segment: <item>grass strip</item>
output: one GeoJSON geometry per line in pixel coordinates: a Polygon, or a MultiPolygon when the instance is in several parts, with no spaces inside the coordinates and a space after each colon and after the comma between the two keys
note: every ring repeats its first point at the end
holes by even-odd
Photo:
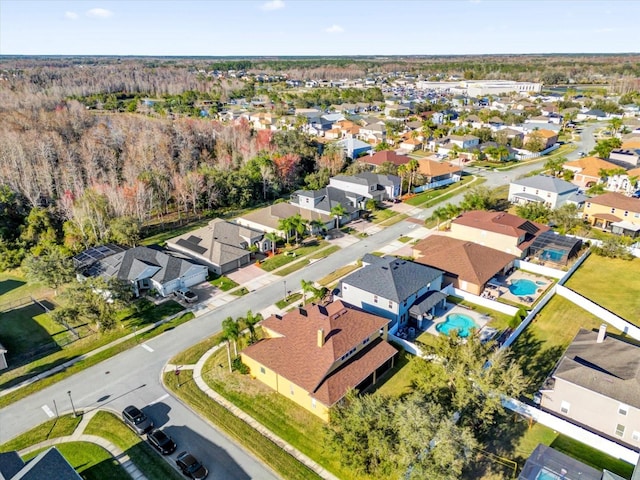
{"type": "Polygon", "coordinates": [[[71,435],[81,421],[81,417],[74,418],[72,415],[66,415],[58,418],[51,419],[3,444],[0,447],[0,451],[5,452],[16,450],[21,450],[30,446],[51,439],[71,435]]]}
{"type": "Polygon", "coordinates": [[[318,475],[253,428],[203,393],[194,382],[191,371],[184,371],[180,378],[180,386],[178,387],[176,376],[171,373],[164,374],[164,383],[175,394],[201,415],[206,418],[231,437],[237,441],[282,477],[291,480],[306,480],[321,479],[318,475]]]}
{"type": "Polygon", "coordinates": [[[76,373],[99,363],[120,353],[133,347],[139,343],[154,337],[187,321],[194,317],[193,313],[189,312],[175,318],[155,328],[139,334],[134,338],[129,339],[99,353],[86,358],[57,373],[25,386],[7,395],[0,397],[0,408],[20,400],[36,392],[67,378],[76,373]]]}
{"type": "Polygon", "coordinates": [[[95,435],[103,438],[109,441],[125,452],[142,473],[149,479],[158,479],[177,480],[182,478],[162,457],[153,451],[151,447],[125,425],[117,416],[110,412],[100,411],[90,421],[85,430],[85,434],[95,435]]]}

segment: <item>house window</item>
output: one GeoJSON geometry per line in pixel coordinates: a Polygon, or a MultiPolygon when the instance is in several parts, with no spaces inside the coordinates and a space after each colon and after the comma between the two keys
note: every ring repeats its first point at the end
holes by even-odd
{"type": "Polygon", "coordinates": [[[366,345],[370,340],[369,336],[368,338],[364,339],[362,343],[364,345],[366,345]]]}
{"type": "Polygon", "coordinates": [[[394,302],[390,301],[388,303],[388,308],[391,309],[393,308],[393,303],[394,302]]]}
{"type": "Polygon", "coordinates": [[[539,194],[539,190],[537,189],[536,188],[535,194],[538,195],[539,194]]]}
{"type": "Polygon", "coordinates": [[[611,208],[611,214],[614,214],[615,212],[615,208],[611,208]]]}
{"type": "Polygon", "coordinates": [[[561,413],[566,414],[568,414],[570,409],[570,403],[565,401],[562,401],[561,403],[561,407],[560,409],[561,413]]]}
{"type": "Polygon", "coordinates": [[[378,296],[376,295],[374,295],[374,303],[377,303],[378,301],[378,296]]]}
{"type": "Polygon", "coordinates": [[[640,442],[640,432],[636,431],[633,431],[632,436],[632,440],[638,442],[640,442]]]}
{"type": "Polygon", "coordinates": [[[293,384],[290,384],[290,393],[293,397],[294,393],[294,388],[293,384]]]}
{"type": "Polygon", "coordinates": [[[628,211],[625,211],[624,214],[625,217],[627,217],[629,213],[628,211]]]}
{"type": "Polygon", "coordinates": [[[625,416],[627,415],[629,407],[628,406],[628,405],[623,404],[619,404],[618,410],[618,414],[625,416]]]}
{"type": "Polygon", "coordinates": [[[591,206],[591,202],[587,202],[586,206],[588,207],[586,208],[590,208],[591,206]]]}
{"type": "Polygon", "coordinates": [[[615,431],[615,435],[622,438],[624,436],[625,426],[621,424],[617,424],[615,431]]]}
{"type": "Polygon", "coordinates": [[[261,374],[265,374],[266,372],[265,368],[264,367],[260,367],[260,372],[261,374]]]}
{"type": "Polygon", "coordinates": [[[311,407],[314,409],[316,409],[316,400],[317,399],[313,398],[311,400],[311,407]]]}
{"type": "Polygon", "coordinates": [[[640,213],[634,213],[634,218],[640,218],[640,213]]]}

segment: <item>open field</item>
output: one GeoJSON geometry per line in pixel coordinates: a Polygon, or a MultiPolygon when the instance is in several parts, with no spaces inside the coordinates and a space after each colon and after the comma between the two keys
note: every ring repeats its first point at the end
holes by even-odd
{"type": "Polygon", "coordinates": [[[635,325],[640,325],[640,259],[635,259],[628,261],[603,257],[592,254],[576,271],[566,284],[567,287],[586,297],[605,308],[624,318],[635,325]]]}

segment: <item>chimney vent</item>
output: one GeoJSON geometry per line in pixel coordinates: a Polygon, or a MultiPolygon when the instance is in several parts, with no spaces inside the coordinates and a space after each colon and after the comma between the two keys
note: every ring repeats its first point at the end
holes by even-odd
{"type": "Polygon", "coordinates": [[[324,329],[320,328],[317,332],[317,341],[318,347],[322,347],[324,345],[325,341],[324,333],[324,329]]]}
{"type": "Polygon", "coordinates": [[[601,343],[605,342],[607,325],[603,322],[600,326],[598,333],[596,343],[601,343]]]}

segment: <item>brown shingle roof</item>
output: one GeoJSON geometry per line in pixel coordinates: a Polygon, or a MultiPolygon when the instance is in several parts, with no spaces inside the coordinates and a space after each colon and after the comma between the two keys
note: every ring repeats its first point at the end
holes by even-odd
{"type": "Polygon", "coordinates": [[[365,156],[360,158],[359,161],[369,164],[380,166],[386,162],[390,162],[397,166],[403,165],[409,162],[410,158],[405,155],[400,155],[393,151],[380,151],[370,156],[365,156]]]}
{"type": "Polygon", "coordinates": [[[419,172],[424,175],[431,177],[436,177],[447,174],[459,172],[463,169],[450,163],[444,162],[438,162],[433,160],[427,159],[419,159],[419,172]]]}
{"type": "Polygon", "coordinates": [[[545,129],[540,129],[535,131],[536,132],[540,135],[545,138],[552,138],[558,136],[558,133],[551,130],[545,129]]]}
{"type": "Polygon", "coordinates": [[[479,244],[440,235],[432,235],[419,242],[413,247],[417,262],[442,270],[455,276],[462,280],[478,285],[483,285],[517,257],[479,244]]]}
{"type": "Polygon", "coordinates": [[[464,213],[452,221],[452,223],[462,225],[515,237],[519,237],[526,232],[536,235],[542,232],[551,229],[547,226],[539,223],[528,221],[517,216],[502,212],[476,210],[464,213]]]}
{"type": "Polygon", "coordinates": [[[640,139],[636,138],[632,138],[623,142],[621,148],[624,149],[631,150],[636,149],[640,149],[640,139]]]}
{"type": "Polygon", "coordinates": [[[282,317],[272,316],[261,322],[264,328],[274,333],[273,337],[266,339],[246,348],[243,353],[303,389],[319,401],[328,406],[332,405],[344,395],[348,389],[356,386],[372,372],[396,354],[396,350],[388,343],[384,341],[373,342],[338,368],[342,356],[387,325],[389,320],[364,312],[339,300],[326,306],[308,304],[304,310],[298,309],[286,314],[282,317]],[[324,332],[325,343],[322,347],[318,346],[318,332],[321,328],[324,332]]]}
{"type": "Polygon", "coordinates": [[[610,192],[592,198],[588,200],[590,203],[623,210],[635,212],[640,212],[640,199],[628,197],[620,193],[610,192]]]}

